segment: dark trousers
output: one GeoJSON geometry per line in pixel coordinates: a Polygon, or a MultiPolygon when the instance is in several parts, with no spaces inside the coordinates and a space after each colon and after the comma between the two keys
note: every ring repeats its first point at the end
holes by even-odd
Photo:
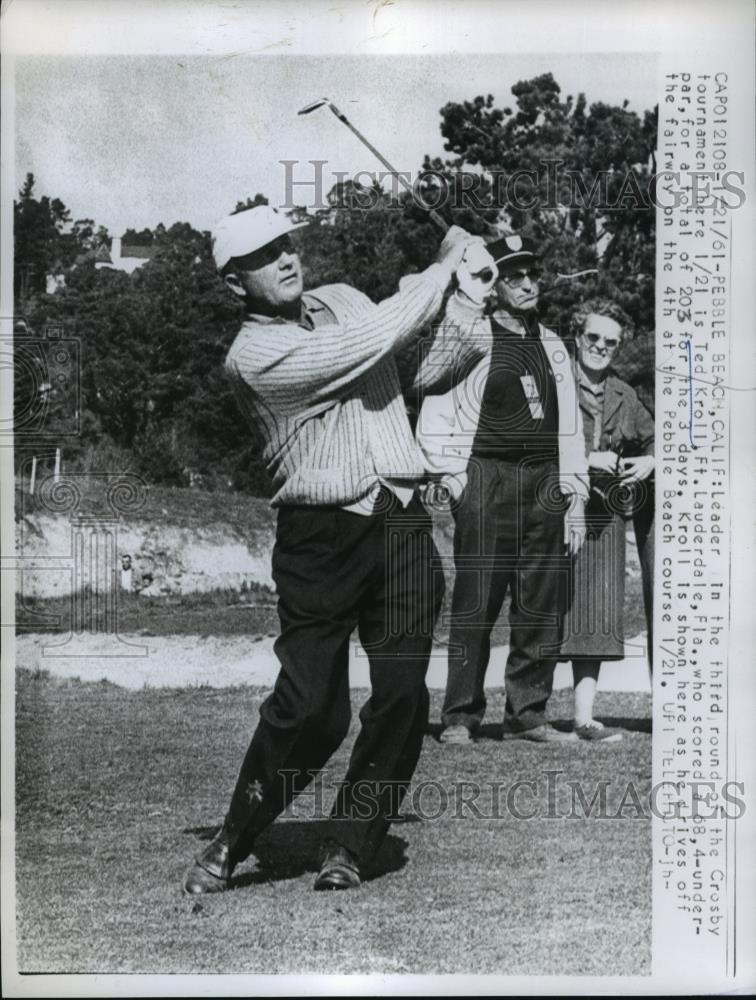
{"type": "Polygon", "coordinates": [[[381,491],[382,511],[369,516],[325,508],[282,508],[279,512],[272,570],[279,597],[281,632],[274,649],[282,665],[272,693],[261,706],[259,723],[246,753],[225,823],[234,864],[249,854],[254,840],[325,765],[347,734],[351,715],[348,670],[349,638],[355,626],[369,659],[372,694],[360,712],[361,728],[333,809],[335,838],[363,860],[377,850],[415,770],[428,720],[428,695],[425,683],[433,630],[443,593],[443,576],[438,566],[428,513],[416,498],[405,510],[388,491],[381,491]]]}
{"type": "Polygon", "coordinates": [[[444,725],[464,724],[473,732],[483,719],[486,706],[484,682],[490,654],[490,635],[509,589],[511,596],[510,617],[510,650],[505,671],[506,702],[504,728],[510,731],[523,731],[544,724],[546,704],[551,692],[569,583],[570,564],[564,548],[564,502],[558,490],[556,463],[529,464],[487,459],[472,459],[468,467],[468,483],[455,513],[454,553],[456,574],[452,601],[448,679],[442,717],[444,725]]]}

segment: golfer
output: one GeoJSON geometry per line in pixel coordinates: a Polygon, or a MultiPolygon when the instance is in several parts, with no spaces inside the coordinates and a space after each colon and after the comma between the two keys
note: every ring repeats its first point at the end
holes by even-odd
{"type": "MultiPolygon", "coordinates": [[[[236,384],[242,408],[264,435],[264,455],[274,487],[273,506],[279,511],[272,567],[279,600],[280,636],[274,646],[281,668],[272,693],[261,706],[259,723],[247,750],[222,828],[189,871],[184,888],[191,894],[228,889],[235,866],[250,854],[255,839],[324,766],[346,736],[350,722],[348,670],[349,638],[355,627],[369,658],[372,691],[360,714],[361,728],[333,809],[333,837],[327,841],[315,889],[344,889],[359,886],[361,866],[379,847],[415,769],[427,721],[428,697],[425,681],[433,627],[442,596],[443,582],[430,568],[434,553],[430,520],[415,491],[425,468],[409,424],[395,359],[434,317],[473,237],[454,227],[443,240],[436,262],[421,273],[403,278],[397,294],[375,306],[362,292],[340,283],[303,293],[302,267],[289,233],[298,226],[271,207],[261,206],[224,218],[214,230],[214,259],[228,286],[247,303],[248,316],[228,355],[227,368],[236,384]]],[[[448,309],[462,308],[453,296],[448,309]]]]}

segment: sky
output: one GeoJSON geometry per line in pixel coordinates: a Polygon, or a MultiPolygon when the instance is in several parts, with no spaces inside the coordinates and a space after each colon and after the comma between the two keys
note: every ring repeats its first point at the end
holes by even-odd
{"type": "MultiPolygon", "coordinates": [[[[326,160],[326,191],[331,172],[383,169],[355,137],[326,108],[301,118],[296,110],[324,95],[330,98],[398,170],[418,171],[425,154],[444,156],[439,111],[447,101],[470,100],[480,94],[493,93],[498,106],[512,105],[511,85],[550,70],[566,95],[585,92],[589,102],[622,103],[640,113],[653,107],[658,95],[655,57],[648,54],[472,54],[324,56],[231,54],[214,55],[59,56],[41,55],[18,56],[15,63],[15,189],[19,190],[28,171],[36,176],[35,194],[59,197],[77,218],[91,218],[117,236],[126,230],[184,221],[206,230],[240,201],[260,191],[277,205],[286,198],[284,159],[299,161],[290,172],[294,180],[312,181],[315,172],[308,160],[326,160]]],[[[295,202],[312,205],[313,187],[297,187],[295,202]]]]}

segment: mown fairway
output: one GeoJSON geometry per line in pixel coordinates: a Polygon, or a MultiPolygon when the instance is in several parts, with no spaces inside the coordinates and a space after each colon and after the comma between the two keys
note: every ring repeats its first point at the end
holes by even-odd
{"type": "MultiPolygon", "coordinates": [[[[646,695],[599,694],[598,717],[628,727],[622,744],[551,747],[500,742],[496,725],[503,709],[500,692],[491,699],[485,736],[471,748],[445,747],[437,742],[441,692],[433,692],[429,733],[410,797],[361,890],[317,895],[311,888],[326,819],[309,818],[329,808],[333,783],[343,774],[355,728],[330,767],[322,794],[305,797],[259,841],[257,855],[238,871],[238,889],[220,896],[190,900],[180,892],[185,868],[220,822],[264,692],[259,689],[147,689],[129,692],[108,683],[84,684],[19,670],[17,677],[17,867],[19,968],[27,972],[227,972],[591,974],[641,974],[650,972],[650,700],[646,695]],[[589,801],[601,781],[608,783],[605,815],[587,817],[567,782],[579,782],[589,801]],[[626,789],[630,781],[644,806],[645,818],[626,789]]],[[[552,697],[552,718],[570,718],[570,692],[552,697]]],[[[366,692],[354,691],[354,718],[366,692]]]]}

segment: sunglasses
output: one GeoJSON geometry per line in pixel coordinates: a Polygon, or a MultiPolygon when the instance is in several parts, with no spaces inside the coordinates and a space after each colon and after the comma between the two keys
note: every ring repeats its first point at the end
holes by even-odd
{"type": "Polygon", "coordinates": [[[528,279],[534,282],[539,280],[540,273],[537,269],[531,268],[522,268],[507,273],[500,276],[501,280],[510,287],[515,288],[519,287],[528,279]]]}
{"type": "Polygon", "coordinates": [[[583,333],[583,337],[591,344],[596,345],[603,343],[608,350],[614,350],[618,345],[619,341],[617,338],[609,337],[600,334],[589,332],[583,333]]]}
{"type": "Polygon", "coordinates": [[[297,251],[289,234],[285,234],[255,251],[240,258],[235,258],[234,263],[239,270],[254,271],[266,266],[278,260],[282,253],[294,255],[297,251]]]}

